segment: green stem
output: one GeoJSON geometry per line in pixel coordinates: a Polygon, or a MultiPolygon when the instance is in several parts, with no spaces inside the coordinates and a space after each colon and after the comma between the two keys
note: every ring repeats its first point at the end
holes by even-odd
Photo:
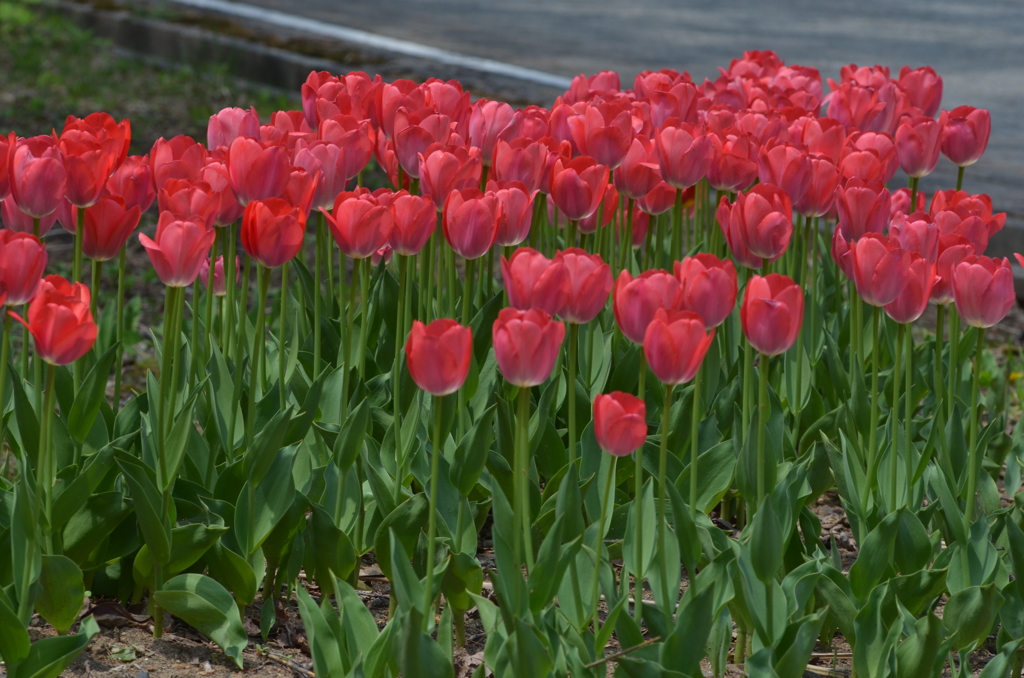
{"type": "Polygon", "coordinates": [[[568,406],[568,461],[570,466],[576,463],[577,432],[576,409],[576,396],[578,337],[579,325],[575,323],[569,323],[568,366],[568,386],[567,390],[568,406]]]}
{"type": "Polygon", "coordinates": [[[642,457],[643,451],[642,447],[633,452],[635,467],[634,476],[634,528],[636,537],[634,555],[634,617],[638,622],[641,618],[644,570],[643,563],[643,546],[642,529],[643,525],[642,514],[643,478],[642,457]]]}
{"type": "Polygon", "coordinates": [[[976,331],[977,338],[973,366],[973,372],[968,446],[969,454],[968,481],[966,490],[966,505],[964,523],[967,534],[969,534],[974,515],[976,502],[975,498],[979,472],[983,455],[978,442],[978,403],[979,399],[981,363],[984,346],[984,328],[978,327],[976,331]]]}
{"type": "Polygon", "coordinates": [[[743,429],[740,437],[745,443],[749,433],[751,417],[751,412],[753,405],[753,348],[749,341],[746,341],[744,347],[743,386],[742,411],[741,418],[743,429]]]}
{"type": "Polygon", "coordinates": [[[899,410],[900,384],[902,376],[900,362],[905,331],[906,327],[902,324],[897,324],[897,331],[896,348],[892,375],[893,387],[893,396],[891,405],[892,433],[890,456],[890,465],[891,483],[889,497],[889,512],[896,510],[897,501],[898,471],[898,448],[899,430],[897,414],[899,410]]]}
{"type": "Polygon", "coordinates": [[[428,323],[434,319],[434,302],[437,292],[437,287],[434,281],[434,261],[436,254],[438,236],[441,226],[441,217],[439,213],[437,227],[431,236],[426,247],[420,252],[421,262],[421,274],[419,299],[420,311],[418,316],[423,322],[428,323]]]}
{"type": "Polygon", "coordinates": [[[280,404],[281,410],[285,409],[287,402],[286,370],[287,362],[287,322],[288,308],[289,262],[285,262],[281,268],[281,285],[279,309],[280,316],[279,321],[279,339],[278,343],[279,361],[279,384],[280,404]]]}
{"type": "Polygon", "coordinates": [[[869,430],[867,481],[865,495],[862,499],[863,503],[863,515],[867,516],[870,490],[875,487],[876,471],[878,403],[879,388],[878,375],[880,364],[879,332],[880,310],[878,306],[872,306],[873,311],[872,320],[872,391],[870,403],[869,430]]]}
{"type": "MultiPolygon", "coordinates": [[[[10,348],[11,317],[7,312],[6,306],[0,306],[0,313],[3,313],[2,332],[2,338],[0,338],[0,445],[2,445],[5,435],[5,427],[6,385],[9,370],[8,367],[10,348]]],[[[20,460],[24,464],[25,456],[20,460]]]]}
{"type": "Polygon", "coordinates": [[[429,632],[432,627],[433,616],[431,610],[434,597],[433,592],[436,529],[438,473],[439,461],[442,445],[441,435],[442,413],[442,397],[434,396],[434,411],[433,444],[431,456],[431,476],[429,492],[429,508],[426,571],[426,585],[424,591],[424,603],[426,631],[429,632]]]}
{"type": "Polygon", "coordinates": [[[454,250],[450,247],[442,247],[446,261],[448,280],[448,317],[455,318],[456,314],[457,284],[458,284],[454,250]]]}
{"type": "Polygon", "coordinates": [[[522,546],[528,571],[532,573],[534,566],[532,535],[532,526],[530,500],[530,454],[529,428],[530,408],[530,387],[520,387],[518,398],[517,426],[519,427],[519,443],[518,447],[520,456],[516,471],[516,475],[519,481],[519,514],[521,518],[522,536],[522,546]]]}
{"type": "Polygon", "coordinates": [[[322,344],[321,331],[321,299],[320,286],[323,279],[322,262],[322,254],[323,242],[326,237],[324,233],[325,229],[323,212],[319,212],[319,218],[316,225],[316,240],[314,252],[314,291],[313,295],[314,319],[314,326],[313,330],[314,336],[313,377],[315,379],[319,376],[321,369],[321,348],[322,344]]]}
{"type": "MultiPolygon", "coordinates": [[[[214,275],[218,249],[223,249],[224,234],[222,228],[217,228],[217,237],[210,255],[210,264],[206,283],[206,293],[204,313],[204,327],[205,337],[203,355],[203,364],[205,365],[209,358],[211,351],[213,332],[213,320],[214,292],[214,275]]],[[[222,261],[224,268],[228,263],[228,258],[223,256],[222,261]]]]}
{"type": "Polygon", "coordinates": [[[370,258],[364,258],[359,266],[360,280],[361,309],[360,324],[358,374],[360,381],[365,381],[365,368],[367,349],[367,340],[370,306],[369,279],[372,262],[370,258]]]}
{"type": "MultiPolygon", "coordinates": [[[[354,314],[356,281],[355,277],[358,272],[359,260],[353,260],[353,278],[348,284],[348,299],[343,332],[343,383],[341,396],[339,425],[343,424],[347,418],[352,362],[352,345],[351,330],[354,314]]],[[[344,296],[346,280],[344,265],[339,275],[339,300],[344,296]]],[[[342,257],[343,264],[345,259],[342,257]]]]}
{"type": "Polygon", "coordinates": [[[40,432],[37,466],[37,496],[42,497],[44,518],[43,525],[45,554],[50,555],[54,553],[53,543],[52,520],[53,488],[56,470],[56,462],[51,442],[55,375],[56,371],[55,365],[48,363],[47,368],[43,407],[41,415],[43,425],[40,432]]]}
{"type": "MultiPolygon", "coordinates": [[[[246,337],[245,327],[248,298],[248,283],[242,286],[239,306],[236,315],[233,303],[228,304],[230,314],[238,318],[238,331],[235,339],[234,362],[234,377],[232,403],[238,403],[241,396],[241,388],[243,372],[243,355],[246,337]]],[[[233,461],[234,453],[235,434],[237,422],[237,408],[232,407],[229,419],[228,436],[226,451],[229,459],[233,461]]],[[[248,281],[252,258],[246,253],[245,258],[243,280],[248,281]]],[[[228,293],[231,293],[232,287],[228,287],[228,293]]],[[[233,271],[233,265],[227,269],[233,271]]],[[[234,237],[232,232],[231,241],[234,237]]]]}
{"type": "MultiPolygon", "coordinates": [[[[468,258],[465,262],[465,285],[462,297],[462,325],[468,328],[471,318],[474,278],[476,261],[468,258]]],[[[458,392],[459,434],[459,441],[465,435],[468,429],[467,393],[464,385],[458,392]]]]}
{"type": "Polygon", "coordinates": [[[633,217],[632,200],[627,197],[625,220],[626,225],[625,234],[622,239],[621,246],[622,250],[621,257],[620,269],[632,271],[632,245],[633,223],[633,217]]]}
{"type": "Polygon", "coordinates": [[[766,496],[767,491],[766,484],[766,461],[765,446],[769,415],[768,387],[769,365],[770,357],[764,354],[760,354],[758,370],[759,374],[759,416],[757,436],[757,509],[761,506],[766,496]]]}
{"type": "Polygon", "coordinates": [[[602,497],[600,513],[600,520],[595,538],[594,550],[595,554],[595,571],[593,581],[593,610],[592,617],[594,625],[595,634],[599,627],[598,611],[600,595],[600,577],[604,537],[611,492],[615,484],[615,478],[617,457],[612,454],[610,466],[602,497]]]}
{"type": "Polygon", "coordinates": [[[956,187],[957,192],[962,189],[963,180],[965,168],[963,165],[958,168],[958,173],[956,187]]]}
{"type": "Polygon", "coordinates": [[[260,264],[257,275],[258,281],[257,319],[253,341],[252,358],[250,369],[250,383],[248,397],[248,415],[246,423],[246,441],[247,447],[252,445],[254,434],[257,398],[256,394],[259,384],[259,368],[264,359],[266,314],[266,304],[269,287],[270,275],[270,269],[260,264]]]}
{"type": "MultiPolygon", "coordinates": [[[[226,305],[228,315],[221,318],[222,339],[225,352],[233,345],[234,334],[236,323],[240,328],[245,316],[245,302],[243,301],[241,310],[236,307],[236,274],[235,265],[237,228],[235,224],[227,226],[228,232],[227,250],[224,254],[224,270],[226,286],[226,305]]],[[[243,288],[243,300],[248,290],[243,288]]],[[[248,267],[248,259],[245,266],[248,267]]],[[[248,279],[248,273],[244,278],[248,279]]]]}
{"type": "MultiPolygon", "coordinates": [[[[691,454],[690,495],[689,500],[691,518],[696,519],[698,508],[697,504],[698,486],[699,428],[701,413],[701,397],[702,364],[698,369],[694,379],[694,388],[691,419],[690,450],[691,454]]],[[[663,437],[667,437],[669,422],[668,408],[669,404],[667,394],[666,399],[666,409],[663,422],[663,437]]],[[[663,440],[663,450],[666,445],[663,440]]]]}
{"type": "Polygon", "coordinates": [[[906,352],[905,361],[905,388],[904,435],[904,454],[906,482],[906,500],[908,507],[912,499],[913,477],[914,470],[913,464],[911,427],[915,402],[912,398],[913,388],[912,378],[913,372],[913,356],[912,329],[911,325],[907,325],[904,337],[904,347],[906,352]]]}
{"type": "Polygon", "coordinates": [[[98,320],[97,316],[98,308],[98,299],[100,292],[100,287],[102,271],[102,262],[96,260],[90,259],[91,275],[90,302],[90,311],[94,318],[98,320]]]}
{"type": "Polygon", "coordinates": [[[961,319],[958,312],[952,312],[950,316],[948,373],[947,404],[947,421],[952,418],[955,406],[960,378],[959,348],[961,319]]]}
{"type": "MultiPolygon", "coordinates": [[[[400,472],[403,446],[402,441],[401,403],[400,389],[401,379],[401,361],[403,345],[404,314],[408,268],[408,257],[396,253],[399,275],[399,302],[396,315],[395,330],[395,355],[392,370],[393,414],[395,442],[395,461],[396,469],[400,472]]],[[[400,502],[404,477],[399,473],[394,484],[394,492],[393,497],[397,506],[400,502]]]]}
{"type": "MultiPolygon", "coordinates": [[[[191,336],[190,340],[191,346],[191,373],[198,376],[201,352],[199,336],[198,307],[200,291],[200,282],[198,278],[192,283],[191,316],[191,336]]],[[[186,383],[191,383],[189,379],[186,383]]]]}
{"type": "Polygon", "coordinates": [[[910,201],[909,212],[911,213],[915,212],[916,198],[918,191],[918,187],[919,177],[911,177],[910,179],[911,197],[910,201]]]}
{"type": "MultiPolygon", "coordinates": [[[[665,611],[671,618],[671,613],[674,606],[675,597],[670,594],[668,572],[671,565],[667,556],[666,538],[667,464],[667,454],[670,420],[670,410],[674,385],[665,383],[665,392],[659,450],[658,489],[658,550],[661,560],[660,569],[662,589],[666,597],[665,602],[665,611]]],[[[695,488],[692,480],[695,476],[696,466],[691,467],[691,492],[695,488]]],[[[694,401],[699,401],[698,385],[695,379],[694,401]]],[[[695,493],[690,496],[691,514],[695,503],[695,493]]],[[[696,464],[695,458],[691,458],[691,463],[696,464]]]]}
{"type": "Polygon", "coordinates": [[[78,282],[82,281],[83,250],[83,240],[85,209],[77,208],[77,226],[74,235],[72,271],[72,282],[78,282]]]}

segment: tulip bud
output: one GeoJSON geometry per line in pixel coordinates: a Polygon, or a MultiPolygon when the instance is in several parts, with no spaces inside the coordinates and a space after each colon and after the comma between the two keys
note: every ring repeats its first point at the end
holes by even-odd
{"type": "MultiPolygon", "coordinates": [[[[212,291],[215,296],[226,296],[226,279],[224,267],[224,256],[218,256],[214,266],[212,291]]],[[[209,278],[210,262],[208,258],[202,262],[199,277],[205,286],[209,287],[210,282],[209,278]]],[[[237,255],[235,258],[235,274],[234,279],[237,283],[241,277],[240,259],[237,255]]]]}
{"type": "Polygon", "coordinates": [[[609,172],[607,167],[598,163],[590,156],[581,156],[567,162],[557,159],[551,171],[551,196],[555,204],[568,220],[579,220],[594,214],[600,204],[608,184],[609,172]]]}
{"type": "Polygon", "coordinates": [[[6,305],[17,306],[30,302],[36,294],[41,284],[48,258],[45,246],[39,239],[30,234],[4,229],[0,231],[0,292],[6,292],[6,305]]]}
{"type": "Polygon", "coordinates": [[[973,164],[979,160],[987,148],[991,127],[991,119],[989,111],[968,106],[961,106],[950,111],[942,133],[941,152],[954,164],[960,167],[965,167],[973,164]]]}
{"type": "Polygon", "coordinates": [[[82,251],[85,256],[95,261],[107,261],[117,256],[138,224],[141,216],[141,210],[138,206],[126,207],[124,201],[118,196],[106,195],[93,205],[85,209],[82,239],[82,251]]]}
{"type": "Polygon", "coordinates": [[[931,294],[931,300],[939,305],[949,304],[954,301],[954,296],[952,284],[954,270],[958,264],[976,253],[969,239],[962,235],[956,234],[949,234],[939,236],[939,252],[936,269],[936,277],[931,294]]]}
{"type": "Polygon", "coordinates": [[[139,239],[146,251],[159,277],[164,284],[171,287],[186,287],[192,284],[198,275],[203,261],[208,255],[216,236],[215,230],[200,221],[181,219],[169,212],[164,212],[159,217],[155,240],[143,233],[139,233],[139,239]]]}
{"type": "Polygon", "coordinates": [[[407,366],[413,379],[421,389],[435,396],[443,396],[459,391],[467,378],[472,359],[472,337],[470,328],[462,326],[452,319],[439,319],[427,325],[415,319],[405,346],[407,366]]]}
{"type": "Polygon", "coordinates": [[[67,184],[67,177],[61,152],[51,136],[38,136],[27,139],[18,139],[9,152],[9,165],[11,194],[22,211],[34,218],[42,218],[51,214],[57,209],[64,198],[67,184]]]}
{"type": "Polygon", "coordinates": [[[701,253],[675,263],[674,269],[675,277],[680,281],[679,304],[683,309],[697,313],[708,328],[715,328],[727,319],[735,306],[738,291],[737,286],[737,273],[732,261],[727,259],[721,260],[709,253],[701,253]]]}
{"type": "Polygon", "coordinates": [[[155,189],[159,191],[171,178],[186,179],[196,179],[208,160],[207,150],[203,146],[187,136],[179,135],[167,141],[162,137],[155,142],[149,155],[155,189]]]}
{"type": "Polygon", "coordinates": [[[246,252],[262,265],[269,268],[277,268],[294,258],[301,249],[304,238],[306,218],[305,213],[301,208],[293,206],[278,197],[250,202],[247,206],[243,215],[241,233],[241,243],[246,252]]]}
{"type": "Polygon", "coordinates": [[[613,308],[616,321],[625,337],[636,344],[642,344],[647,328],[658,309],[678,310],[680,284],[678,279],[666,271],[653,269],[644,272],[638,277],[634,279],[628,270],[623,270],[616,281],[613,293],[613,308]]]}
{"type": "Polygon", "coordinates": [[[670,312],[665,309],[659,309],[646,329],[643,348],[647,363],[655,375],[662,383],[676,385],[688,382],[694,378],[714,337],[715,330],[707,331],[699,315],[691,311],[676,311],[670,312]]]}
{"type": "Polygon", "coordinates": [[[494,244],[497,237],[500,214],[500,204],[493,193],[484,194],[477,187],[450,192],[445,203],[442,226],[446,240],[455,252],[466,259],[476,259],[487,253],[494,244]]]}
{"type": "Polygon", "coordinates": [[[872,306],[881,307],[891,303],[900,294],[907,283],[907,273],[910,261],[910,254],[901,248],[897,240],[875,233],[869,233],[852,243],[850,250],[851,261],[857,292],[864,302],[872,306]]]}
{"type": "Polygon", "coordinates": [[[214,149],[221,147],[229,147],[236,137],[245,137],[256,139],[260,138],[260,119],[255,107],[250,107],[248,110],[236,107],[228,107],[210,116],[207,131],[207,148],[214,149]]]}
{"type": "Polygon", "coordinates": [[[616,391],[609,394],[600,394],[594,399],[593,414],[593,430],[597,441],[602,450],[615,456],[626,456],[643,446],[647,436],[646,407],[644,401],[634,395],[616,391]]]}
{"type": "Polygon", "coordinates": [[[390,207],[393,217],[393,228],[389,237],[389,243],[393,250],[399,254],[407,256],[418,254],[426,244],[436,227],[436,215],[433,203],[426,197],[411,195],[403,190],[391,197],[390,207]]]}
{"type": "Polygon", "coordinates": [[[787,193],[772,184],[757,184],[747,193],[738,193],[735,202],[730,205],[723,197],[716,216],[734,256],[740,264],[752,269],[761,267],[764,259],[774,261],[783,255],[788,246],[792,233],[792,204],[787,193]]]}
{"type": "Polygon", "coordinates": [[[83,283],[70,283],[60,275],[51,275],[43,279],[38,291],[29,305],[27,322],[15,313],[10,314],[24,325],[33,336],[37,356],[52,365],[69,365],[93,348],[99,330],[90,311],[90,292],[83,283]]]}
{"type": "Polygon", "coordinates": [[[676,188],[685,189],[695,185],[706,176],[714,155],[714,148],[710,139],[695,126],[677,121],[670,120],[655,134],[656,150],[662,176],[667,183],[676,188]]]}
{"type": "Polygon", "coordinates": [[[772,356],[786,352],[795,343],[802,325],[804,305],[803,290],[791,279],[778,273],[762,277],[755,274],[747,285],[740,313],[742,328],[747,339],[756,350],[765,355],[772,356]]]}
{"type": "Polygon", "coordinates": [[[895,137],[895,148],[901,167],[908,176],[918,178],[931,173],[936,167],[938,160],[942,133],[946,123],[945,111],[939,120],[922,116],[905,119],[897,129],[895,137]]]}
{"type": "Polygon", "coordinates": [[[512,307],[524,310],[539,308],[551,315],[559,315],[567,302],[570,289],[569,274],[561,260],[557,258],[553,261],[529,247],[521,247],[514,251],[510,259],[501,256],[501,272],[509,302],[512,307]]]}
{"type": "Polygon", "coordinates": [[[987,328],[999,323],[1014,305],[1015,297],[1012,271],[1007,258],[998,259],[973,255],[966,258],[953,269],[952,285],[957,310],[964,322],[972,327],[987,328]]]}
{"type": "Polygon", "coordinates": [[[934,284],[936,267],[935,263],[916,253],[910,253],[910,264],[907,271],[907,283],[895,300],[884,307],[885,311],[895,322],[903,324],[914,322],[922,315],[927,307],[934,284]]]}
{"type": "Polygon", "coordinates": [[[499,204],[498,232],[495,243],[500,246],[515,246],[525,241],[531,228],[534,208],[534,202],[538,191],[528,191],[525,185],[517,181],[509,181],[503,182],[489,181],[487,185],[487,192],[494,195],[499,204]]]}
{"type": "Polygon", "coordinates": [[[568,274],[569,284],[566,301],[560,312],[561,317],[568,322],[576,324],[585,324],[594,319],[606,305],[609,294],[613,286],[613,281],[610,267],[599,254],[589,254],[580,248],[570,248],[556,253],[555,262],[561,262],[568,274]]]}
{"type": "Polygon", "coordinates": [[[888,223],[890,216],[890,195],[888,189],[884,188],[880,182],[865,182],[854,179],[837,189],[836,206],[839,218],[839,225],[846,240],[856,240],[868,233],[882,233],[888,223]]]}
{"type": "Polygon", "coordinates": [[[499,368],[506,381],[518,387],[533,387],[549,379],[565,336],[564,324],[554,320],[543,310],[536,308],[524,311],[512,308],[503,308],[492,328],[493,347],[499,368]]]}
{"type": "Polygon", "coordinates": [[[252,201],[281,197],[287,186],[290,175],[290,164],[287,150],[281,146],[264,144],[254,139],[238,137],[229,145],[226,162],[232,186],[241,204],[246,205],[252,201]]]}
{"type": "Polygon", "coordinates": [[[806,151],[794,145],[782,142],[776,139],[771,141],[760,149],[758,159],[758,176],[762,184],[774,184],[787,193],[792,201],[799,201],[810,186],[811,180],[811,163],[806,151]]]}

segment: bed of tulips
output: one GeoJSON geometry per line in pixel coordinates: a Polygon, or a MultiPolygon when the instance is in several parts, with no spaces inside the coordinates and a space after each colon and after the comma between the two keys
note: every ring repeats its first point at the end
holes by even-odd
{"type": "Polygon", "coordinates": [[[986,647],[985,677],[1020,676],[1024,635],[1024,542],[1019,427],[1008,421],[1005,389],[979,387],[997,371],[984,335],[1015,303],[1010,264],[983,254],[1004,220],[987,197],[961,191],[965,170],[983,155],[989,136],[989,113],[968,107],[939,112],[943,81],[929,68],[844,67],[825,96],[819,72],[752,51],[703,84],[671,70],[641,74],[625,92],[613,72],[578,78],[550,110],[471,98],[456,82],[385,82],[360,74],[312,73],[302,91],[303,111],[278,111],[263,125],[255,110],[226,109],[210,118],[207,147],[183,136],[157,142],[148,157],[127,156],[131,126],[101,113],[70,119],[60,134],[2,139],[0,276],[6,307],[0,373],[1,434],[9,449],[0,505],[0,650],[9,676],[57,676],[99,630],[92,617],[79,618],[84,594],[147,602],[159,636],[170,613],[207,636],[241,667],[245,606],[261,605],[264,638],[276,623],[275,601],[296,597],[317,676],[450,676],[470,613],[487,636],[480,676],[606,676],[722,676],[730,663],[754,676],[801,677],[815,648],[828,653],[838,632],[852,650],[852,671],[860,677],[970,675],[970,653],[986,647]],[[162,324],[153,335],[161,363],[141,393],[123,386],[126,243],[154,201],[160,210],[155,236],[137,235],[166,290],[162,324]],[[851,567],[810,507],[836,490],[859,551],[851,567]],[[375,562],[392,586],[389,619],[381,629],[357,594],[361,565],[375,562]],[[47,274],[47,234],[56,221],[75,236],[71,280],[47,274]],[[943,157],[959,167],[957,186],[925,197],[917,184],[943,157]],[[26,626],[35,612],[62,634],[31,643],[26,626]],[[393,185],[371,191],[360,184],[373,158],[393,185]],[[914,325],[931,301],[938,308],[935,334],[914,325]],[[93,295],[104,276],[118,276],[116,296],[93,295]],[[887,188],[899,168],[910,178],[907,188],[887,188]]]}

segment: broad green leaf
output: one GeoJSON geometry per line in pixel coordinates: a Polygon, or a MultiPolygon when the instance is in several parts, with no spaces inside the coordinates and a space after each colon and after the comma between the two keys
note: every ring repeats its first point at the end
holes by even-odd
{"type": "Polygon", "coordinates": [[[782,530],[776,515],[773,501],[769,497],[758,508],[753,520],[750,548],[753,555],[752,562],[754,573],[762,583],[773,582],[782,563],[783,555],[783,539],[782,530]]]}
{"type": "Polygon", "coordinates": [[[171,529],[164,510],[162,497],[148,469],[133,458],[126,455],[118,455],[117,460],[123,476],[129,487],[139,526],[147,546],[157,562],[166,563],[170,560],[171,529]]]}
{"type": "Polygon", "coordinates": [[[0,588],[0,657],[6,662],[8,667],[14,666],[28,655],[30,648],[30,639],[26,629],[22,622],[18,617],[11,601],[5,592],[0,588]]]}
{"type": "Polygon", "coordinates": [[[365,399],[349,413],[347,421],[343,422],[335,443],[333,452],[335,462],[343,473],[352,465],[359,455],[366,435],[370,411],[370,401],[365,399]]]}
{"type": "Polygon", "coordinates": [[[881,580],[886,570],[892,566],[894,547],[903,510],[901,509],[887,515],[861,544],[857,560],[850,569],[849,581],[852,590],[859,600],[867,600],[872,590],[881,580]]]}
{"type": "Polygon", "coordinates": [[[305,629],[316,675],[321,676],[343,676],[346,672],[343,667],[340,643],[333,630],[327,621],[322,610],[313,600],[305,588],[300,586],[297,590],[297,594],[299,610],[305,629]]]}
{"type": "Polygon", "coordinates": [[[252,486],[257,486],[269,471],[282,447],[291,419],[291,409],[289,408],[277,413],[263,428],[256,436],[251,447],[247,450],[243,458],[243,470],[252,486]]]}
{"type": "MultiPolygon", "coordinates": [[[[227,527],[208,526],[196,523],[173,528],[171,532],[171,545],[170,558],[164,565],[164,573],[166,577],[172,577],[184,571],[200,559],[220,537],[228,531],[227,527]]],[[[152,584],[153,570],[153,562],[151,552],[145,544],[134,559],[133,572],[136,583],[140,586],[148,586],[152,584]]]]}
{"type": "MultiPolygon", "coordinates": [[[[417,609],[411,609],[401,617],[400,634],[398,640],[398,665],[403,678],[443,678],[454,677],[454,669],[447,655],[440,645],[423,631],[423,616],[417,609]]],[[[546,674],[520,674],[541,676],[546,674]]]]}
{"type": "Polygon", "coordinates": [[[8,670],[9,678],[57,678],[85,649],[91,640],[99,631],[99,626],[91,615],[83,619],[77,635],[44,638],[33,643],[26,658],[13,669],[9,665],[8,670]]]}
{"type": "Polygon", "coordinates": [[[682,673],[692,675],[700,675],[700,661],[705,653],[705,647],[712,624],[715,585],[713,584],[697,592],[690,591],[684,596],[682,604],[676,616],[676,624],[674,629],[665,641],[661,649],[660,660],[662,664],[682,673]]]}
{"type": "Polygon", "coordinates": [[[486,464],[493,436],[493,421],[496,405],[491,405],[458,444],[455,455],[450,468],[449,476],[452,483],[459,491],[463,497],[468,496],[477,482],[486,464]]]}
{"type": "MultiPolygon", "coordinates": [[[[224,546],[221,541],[216,541],[204,555],[204,559],[209,569],[209,575],[233,592],[237,601],[246,604],[251,604],[254,599],[258,589],[258,583],[252,567],[245,559],[230,549],[224,546]]],[[[273,572],[268,572],[268,576],[272,576],[273,572]]]]}
{"type": "Polygon", "coordinates": [[[42,569],[39,580],[40,594],[35,603],[36,611],[61,634],[66,633],[77,619],[82,607],[85,595],[85,590],[82,571],[75,563],[65,556],[43,555],[42,560],[42,569]]]}
{"type": "Polygon", "coordinates": [[[210,638],[232,659],[238,667],[242,668],[242,653],[248,643],[248,637],[243,627],[235,601],[224,587],[209,577],[197,574],[184,574],[173,578],[165,583],[162,589],[155,594],[158,604],[172,614],[210,638]]]}
{"type": "Polygon", "coordinates": [[[956,634],[953,645],[959,650],[972,649],[987,636],[998,615],[999,608],[1002,604],[1002,596],[993,583],[986,586],[973,586],[962,590],[950,597],[943,611],[943,622],[949,634],[956,634]]]}
{"type": "Polygon", "coordinates": [[[106,387],[117,352],[118,345],[114,344],[96,362],[83,379],[75,396],[74,402],[67,417],[67,426],[72,438],[80,444],[85,441],[100,410],[101,404],[105,401],[106,387]]]}
{"type": "Polygon", "coordinates": [[[133,510],[120,491],[99,492],[89,497],[84,506],[68,520],[63,530],[63,540],[64,554],[81,566],[85,564],[90,555],[103,541],[133,510]]]}

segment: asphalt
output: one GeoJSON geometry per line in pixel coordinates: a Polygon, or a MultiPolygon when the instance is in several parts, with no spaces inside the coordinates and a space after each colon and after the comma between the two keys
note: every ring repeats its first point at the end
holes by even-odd
{"type": "MultiPolygon", "coordinates": [[[[421,0],[245,0],[250,4],[477,57],[487,58],[567,77],[607,69],[618,71],[626,87],[639,71],[669,68],[689,71],[694,78],[715,77],[719,69],[747,49],[775,49],[786,62],[818,67],[824,77],[838,77],[839,68],[847,63],[889,65],[895,75],[902,65],[932,65],[944,79],[943,108],[966,104],[990,109],[994,126],[987,155],[967,170],[964,189],[991,194],[998,210],[1007,212],[1009,229],[992,241],[993,251],[1024,251],[1024,83],[1024,4],[1019,0],[875,0],[841,3],[821,0],[729,1],[693,0],[685,3],[669,0],[421,0]]],[[[921,181],[925,191],[954,186],[955,170],[945,161],[934,174],[921,181]]]]}

